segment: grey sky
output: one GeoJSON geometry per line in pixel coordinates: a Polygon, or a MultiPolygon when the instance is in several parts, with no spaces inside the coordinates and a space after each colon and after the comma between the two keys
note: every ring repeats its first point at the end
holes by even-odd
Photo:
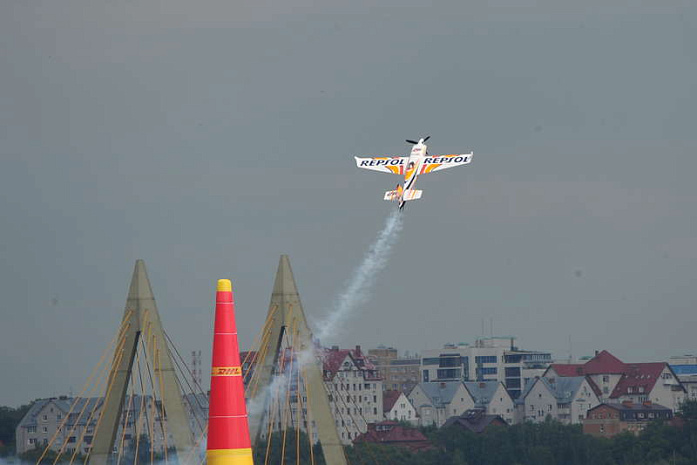
{"type": "Polygon", "coordinates": [[[403,139],[431,135],[430,153],[476,152],[471,165],[419,179],[425,197],[407,208],[404,233],[370,300],[333,344],[373,346],[382,343],[417,352],[450,341],[471,341],[481,333],[481,318],[494,318],[494,333],[518,335],[520,347],[551,350],[558,358],[567,356],[570,335],[576,356],[605,348],[627,361],[656,360],[695,350],[697,253],[696,212],[697,7],[690,1],[640,2],[503,1],[426,3],[413,1],[293,2],[41,0],[7,1],[0,6],[0,362],[0,404],[14,404],[79,388],[119,323],[135,258],[145,259],[166,329],[185,353],[197,348],[209,354],[215,279],[229,276],[235,283],[242,346],[250,344],[264,320],[279,254],[289,253],[308,317],[323,316],[394,206],[380,199],[399,179],[355,169],[352,155],[403,155],[408,148],[403,139]]]}

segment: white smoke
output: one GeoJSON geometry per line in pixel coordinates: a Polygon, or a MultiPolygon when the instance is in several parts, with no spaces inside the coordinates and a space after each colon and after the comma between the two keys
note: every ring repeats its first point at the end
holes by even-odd
{"type": "Polygon", "coordinates": [[[347,283],[344,289],[337,297],[334,302],[331,310],[324,320],[319,323],[315,335],[320,341],[335,337],[346,321],[356,310],[358,306],[366,302],[373,288],[377,274],[386,266],[389,255],[397,239],[403,224],[401,212],[395,209],[388,217],[383,228],[379,233],[376,240],[369,249],[347,283]]]}
{"type": "MultiPolygon", "coordinates": [[[[398,210],[394,210],[387,218],[384,226],[356,269],[342,291],[336,298],[328,314],[318,325],[318,329],[315,335],[320,341],[337,335],[341,327],[360,305],[366,302],[374,285],[376,276],[386,265],[391,251],[397,240],[403,224],[402,215],[398,210]]],[[[257,415],[265,409],[264,400],[276,398],[284,398],[288,383],[290,374],[290,364],[286,364],[284,372],[275,375],[270,384],[266,388],[266,395],[257,396],[247,404],[248,415],[257,415]]],[[[309,347],[305,350],[296,354],[295,369],[300,369],[310,363],[316,363],[316,355],[313,347],[309,347]]]]}

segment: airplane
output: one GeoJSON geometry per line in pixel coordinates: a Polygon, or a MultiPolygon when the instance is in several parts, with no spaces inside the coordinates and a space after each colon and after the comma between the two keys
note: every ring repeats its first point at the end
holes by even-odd
{"type": "Polygon", "coordinates": [[[400,175],[404,175],[404,186],[398,183],[395,190],[387,191],[384,196],[384,200],[397,201],[399,210],[403,210],[407,201],[420,199],[423,191],[414,189],[415,184],[419,175],[433,172],[468,164],[472,161],[473,152],[466,154],[436,155],[432,156],[428,154],[426,143],[430,136],[415,141],[407,139],[407,143],[413,144],[410,155],[405,157],[374,157],[366,158],[354,157],[358,168],[400,175]]]}

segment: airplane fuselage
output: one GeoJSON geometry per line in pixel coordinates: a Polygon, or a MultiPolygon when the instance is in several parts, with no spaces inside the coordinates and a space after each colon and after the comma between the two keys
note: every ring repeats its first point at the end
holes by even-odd
{"type": "Polygon", "coordinates": [[[412,147],[407,163],[407,166],[405,170],[403,190],[401,198],[399,200],[399,209],[402,210],[405,205],[407,200],[412,196],[419,173],[421,173],[423,164],[427,154],[427,146],[420,141],[412,147]]]}

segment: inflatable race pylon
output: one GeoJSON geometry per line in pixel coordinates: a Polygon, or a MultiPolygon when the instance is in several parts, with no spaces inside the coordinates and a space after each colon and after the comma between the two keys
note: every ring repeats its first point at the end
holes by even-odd
{"type": "Polygon", "coordinates": [[[217,284],[210,394],[207,447],[206,455],[208,465],[253,465],[253,461],[246,408],[237,334],[234,311],[234,303],[231,280],[221,279],[217,284]]]}

